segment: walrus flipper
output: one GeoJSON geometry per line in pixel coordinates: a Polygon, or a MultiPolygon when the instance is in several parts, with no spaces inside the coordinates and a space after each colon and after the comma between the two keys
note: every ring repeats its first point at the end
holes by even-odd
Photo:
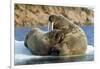
{"type": "Polygon", "coordinates": [[[31,36],[34,32],[34,30],[31,30],[30,32],[26,34],[25,40],[24,43],[25,47],[27,47],[28,49],[27,41],[30,35],[31,36]]]}
{"type": "Polygon", "coordinates": [[[28,49],[27,41],[28,37],[28,33],[25,38],[24,44],[26,48],[27,47],[28,49]]]}

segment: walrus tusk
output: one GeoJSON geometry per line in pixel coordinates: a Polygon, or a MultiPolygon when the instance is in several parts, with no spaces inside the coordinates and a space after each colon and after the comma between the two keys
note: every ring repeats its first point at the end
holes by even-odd
{"type": "Polygon", "coordinates": [[[49,21],[48,26],[48,30],[49,32],[53,30],[53,26],[54,22],[50,23],[49,21]]]}
{"type": "Polygon", "coordinates": [[[53,30],[53,26],[54,22],[52,22],[51,25],[51,32],[53,30]]]}

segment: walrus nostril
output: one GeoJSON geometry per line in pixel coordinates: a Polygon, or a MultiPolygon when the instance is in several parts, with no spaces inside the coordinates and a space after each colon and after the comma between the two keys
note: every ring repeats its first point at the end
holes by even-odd
{"type": "Polygon", "coordinates": [[[50,48],[50,51],[49,49],[48,54],[54,56],[58,56],[59,54],[59,50],[57,48],[53,47],[54,48],[50,48]]]}

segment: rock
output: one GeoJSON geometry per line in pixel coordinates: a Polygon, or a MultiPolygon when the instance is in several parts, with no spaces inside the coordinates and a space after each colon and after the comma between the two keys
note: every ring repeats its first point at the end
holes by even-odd
{"type": "Polygon", "coordinates": [[[67,7],[53,6],[36,5],[24,4],[15,4],[15,15],[14,13],[15,17],[15,26],[18,27],[27,27],[42,26],[47,25],[48,21],[48,16],[52,14],[61,14],[63,15],[70,20],[75,23],[79,25],[83,25],[88,22],[89,23],[91,24],[91,21],[93,24],[92,20],[93,22],[93,18],[94,14],[93,16],[94,13],[92,9],[80,7],[67,7]]]}

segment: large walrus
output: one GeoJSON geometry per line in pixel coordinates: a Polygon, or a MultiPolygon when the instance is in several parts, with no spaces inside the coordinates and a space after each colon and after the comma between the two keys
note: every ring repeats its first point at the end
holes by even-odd
{"type": "Polygon", "coordinates": [[[73,23],[63,16],[61,15],[50,15],[48,19],[49,23],[51,23],[53,25],[53,29],[50,31],[46,33],[43,32],[38,29],[34,29],[27,34],[25,40],[25,46],[30,49],[31,49],[32,53],[36,55],[43,55],[41,56],[46,55],[61,56],[77,56],[85,54],[86,48],[87,50],[87,40],[86,36],[84,32],[80,27],[73,23]]]}

